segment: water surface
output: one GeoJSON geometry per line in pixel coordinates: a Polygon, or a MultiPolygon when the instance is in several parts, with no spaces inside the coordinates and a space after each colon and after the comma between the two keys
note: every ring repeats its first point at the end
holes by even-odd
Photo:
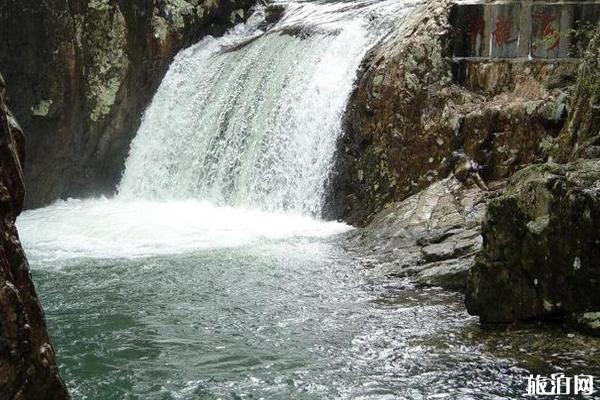
{"type": "MultiPolygon", "coordinates": [[[[533,329],[499,333],[481,331],[476,319],[467,315],[460,295],[437,289],[417,289],[406,280],[382,276],[377,267],[367,267],[345,251],[340,236],[299,236],[291,237],[261,237],[247,245],[244,240],[236,246],[218,241],[199,250],[180,254],[109,258],[83,256],[45,259],[34,243],[24,243],[32,252],[31,262],[63,374],[76,399],[341,399],[522,398],[526,374],[555,372],[599,374],[600,348],[599,341],[556,329],[533,329]]],[[[54,240],[52,248],[61,248],[62,240],[54,240]]]]}

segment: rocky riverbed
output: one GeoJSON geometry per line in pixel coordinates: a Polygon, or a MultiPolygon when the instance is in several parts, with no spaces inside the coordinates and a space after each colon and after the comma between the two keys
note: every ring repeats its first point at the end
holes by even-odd
{"type": "Polygon", "coordinates": [[[453,28],[450,21],[452,2],[432,1],[426,4],[364,59],[359,83],[349,103],[345,121],[346,131],[339,144],[330,197],[330,214],[364,228],[352,233],[348,246],[371,253],[373,264],[383,264],[387,273],[413,277],[417,282],[462,290],[467,286],[467,307],[485,323],[512,323],[546,318],[577,326],[590,333],[598,333],[599,274],[598,187],[600,181],[598,155],[600,132],[598,98],[599,36],[593,37],[581,61],[459,60],[451,58],[453,28]]]}

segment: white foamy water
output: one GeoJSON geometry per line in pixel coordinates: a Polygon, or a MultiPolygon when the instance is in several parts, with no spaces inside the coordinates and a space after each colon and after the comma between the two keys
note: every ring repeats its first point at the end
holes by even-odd
{"type": "Polygon", "coordinates": [[[382,34],[383,28],[398,18],[401,2],[315,3],[290,4],[289,14],[269,32],[262,32],[254,20],[219,39],[207,39],[179,54],[164,79],[133,142],[119,191],[120,196],[156,199],[204,199],[219,205],[239,206],[270,211],[288,211],[319,217],[338,137],[341,133],[342,116],[356,76],[357,68],[366,51],[382,34]]]}
{"type": "Polygon", "coordinates": [[[308,237],[323,237],[347,231],[349,226],[333,222],[323,222],[307,217],[227,207],[216,207],[208,203],[190,200],[165,202],[142,200],[96,199],[62,201],[42,209],[27,211],[19,219],[19,231],[31,261],[48,261],[63,259],[87,257],[100,258],[131,258],[158,255],[187,253],[207,249],[245,246],[264,241],[308,237]]]}
{"type": "Polygon", "coordinates": [[[259,9],[247,23],[239,25],[221,38],[207,38],[177,55],[147,110],[132,145],[117,195],[111,199],[61,201],[44,209],[27,211],[17,221],[25,248],[33,259],[138,257],[189,252],[203,249],[242,246],[260,241],[332,235],[350,229],[345,225],[318,221],[341,127],[342,117],[360,62],[367,50],[395,26],[419,2],[402,0],[368,1],[349,2],[301,2],[281,3],[287,8],[283,19],[265,32],[263,11],[259,9]]]}

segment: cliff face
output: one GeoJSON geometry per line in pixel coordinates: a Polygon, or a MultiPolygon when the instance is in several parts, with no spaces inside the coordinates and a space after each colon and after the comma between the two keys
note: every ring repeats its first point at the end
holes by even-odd
{"type": "Polygon", "coordinates": [[[112,0],[5,0],[0,5],[0,67],[6,79],[8,92],[14,104],[13,111],[28,135],[26,150],[28,157],[25,179],[27,188],[26,206],[31,207],[43,205],[60,197],[80,196],[111,192],[119,180],[130,143],[140,123],[141,114],[151,99],[173,57],[180,49],[193,43],[206,34],[221,34],[229,27],[247,17],[252,0],[144,0],[140,1],[112,0]]]}
{"type": "Polygon", "coordinates": [[[572,110],[564,127],[556,141],[553,154],[558,161],[564,162],[582,157],[587,158],[600,158],[600,29],[596,29],[595,33],[586,51],[578,72],[578,78],[575,91],[571,105],[572,110]]]}
{"type": "Polygon", "coordinates": [[[353,224],[361,224],[369,220],[389,202],[402,199],[425,187],[412,179],[420,173],[417,169],[427,168],[432,157],[438,165],[445,154],[448,143],[443,140],[453,132],[450,122],[439,128],[437,134],[424,135],[425,124],[431,129],[431,122],[442,115],[447,95],[439,90],[449,85],[452,78],[450,64],[444,60],[444,38],[449,29],[448,14],[449,1],[432,2],[416,12],[384,42],[376,46],[365,58],[361,67],[361,77],[350,99],[345,118],[345,133],[338,146],[330,192],[328,217],[345,220],[353,224]],[[428,151],[413,152],[418,146],[428,151]],[[412,148],[407,147],[409,143],[415,144],[412,148]]]}
{"type": "Polygon", "coordinates": [[[552,318],[573,323],[593,334],[600,335],[600,154],[600,108],[598,104],[600,45],[600,31],[598,31],[581,65],[568,119],[558,139],[552,143],[552,153],[558,161],[576,160],[565,164],[548,163],[530,167],[518,173],[512,178],[506,193],[490,202],[482,228],[483,248],[467,280],[466,304],[470,313],[480,316],[481,322],[498,323],[510,323],[524,320],[552,318]]]}
{"type": "Polygon", "coordinates": [[[451,23],[451,6],[449,1],[429,1],[383,43],[373,49],[363,63],[363,72],[347,109],[345,134],[339,143],[335,171],[332,178],[327,217],[344,220],[355,225],[367,224],[376,213],[391,203],[405,198],[444,178],[456,168],[456,152],[460,153],[481,166],[480,174],[485,181],[507,178],[525,165],[545,161],[547,156],[540,144],[558,135],[566,117],[567,87],[574,81],[575,65],[567,62],[548,63],[500,61],[453,61],[450,57],[451,23]]]}
{"type": "Polygon", "coordinates": [[[0,233],[0,311],[0,399],[53,399],[57,400],[70,398],[59,375],[52,346],[47,335],[44,314],[31,278],[28,264],[21,246],[15,224],[15,220],[22,208],[24,193],[24,182],[22,165],[24,145],[23,133],[5,103],[6,95],[4,81],[0,75],[0,233]]]}

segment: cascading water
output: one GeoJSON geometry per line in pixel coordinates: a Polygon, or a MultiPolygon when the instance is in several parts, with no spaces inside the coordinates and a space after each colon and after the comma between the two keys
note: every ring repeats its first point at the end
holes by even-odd
{"type": "Polygon", "coordinates": [[[182,253],[207,248],[239,246],[265,239],[331,235],[349,229],[346,225],[319,221],[323,197],[341,127],[342,115],[354,82],[360,61],[368,49],[394,27],[418,2],[414,0],[362,0],[350,2],[302,2],[280,3],[287,10],[280,21],[266,29],[263,9],[258,9],[249,20],[218,39],[209,37],[177,55],[147,110],[131,147],[117,195],[112,198],[60,201],[49,207],[24,213],[19,220],[20,230],[31,257],[127,257],[182,253]]]}
{"type": "Polygon", "coordinates": [[[271,211],[284,211],[319,216],[324,191],[341,125],[341,117],[354,81],[358,64],[365,52],[399,16],[408,3],[399,1],[371,2],[330,5],[304,3],[291,5],[286,17],[265,34],[258,27],[261,14],[221,39],[208,39],[180,53],[175,60],[146,113],[131,149],[118,196],[157,199],[203,199],[219,205],[240,206],[271,211]]]}

